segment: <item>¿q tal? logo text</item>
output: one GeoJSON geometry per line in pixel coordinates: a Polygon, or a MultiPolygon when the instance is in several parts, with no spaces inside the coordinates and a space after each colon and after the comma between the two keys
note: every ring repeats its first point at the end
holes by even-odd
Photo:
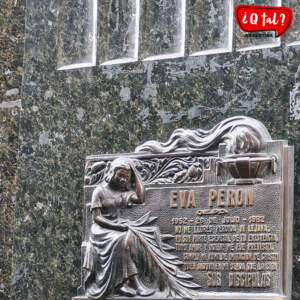
{"type": "Polygon", "coordinates": [[[293,18],[293,14],[291,9],[287,7],[262,6],[246,5],[240,5],[235,8],[235,14],[236,20],[241,30],[245,32],[273,31],[275,31],[277,38],[283,35],[290,27],[292,23],[293,18]]]}

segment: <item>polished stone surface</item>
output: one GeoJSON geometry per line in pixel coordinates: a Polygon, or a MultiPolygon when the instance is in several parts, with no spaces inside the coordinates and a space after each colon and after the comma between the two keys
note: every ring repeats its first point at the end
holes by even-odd
{"type": "Polygon", "coordinates": [[[12,271],[11,266],[12,252],[14,221],[15,198],[17,162],[18,134],[18,122],[19,108],[10,109],[0,109],[0,169],[0,236],[1,240],[0,245],[0,267],[1,271],[0,282],[0,298],[2,297],[7,298],[10,292],[11,274],[12,271]]]}
{"type": "Polygon", "coordinates": [[[0,55],[1,59],[0,70],[0,103],[4,102],[13,101],[21,98],[21,88],[23,68],[24,40],[25,7],[25,0],[12,1],[8,0],[2,0],[0,6],[0,55]]]}
{"type": "MultiPolygon", "coordinates": [[[[11,299],[70,299],[76,295],[80,279],[80,246],[81,242],[84,160],[87,155],[97,153],[130,152],[143,142],[152,139],[166,140],[169,134],[176,128],[208,128],[227,117],[243,114],[261,120],[267,127],[274,139],[288,139],[295,147],[296,157],[294,239],[294,259],[293,300],[300,299],[300,289],[298,283],[300,279],[300,223],[298,216],[300,212],[300,168],[299,164],[300,144],[299,114],[295,113],[290,117],[290,94],[300,82],[300,46],[287,46],[284,39],[280,47],[229,53],[161,60],[133,62],[129,64],[109,66],[101,66],[62,71],[58,71],[59,59],[64,63],[57,40],[60,35],[59,1],[27,0],[27,10],[22,111],[20,122],[18,177],[17,181],[18,193],[14,207],[9,207],[6,213],[14,215],[6,226],[8,233],[14,231],[13,251],[8,254],[12,257],[12,264],[6,263],[6,282],[11,282],[11,299]],[[12,276],[10,281],[10,267],[12,276]]],[[[81,58],[83,54],[79,40],[69,63],[73,63],[72,57],[81,58]]],[[[151,28],[153,15],[148,15],[143,24],[144,30],[151,28]]],[[[158,54],[145,44],[145,56],[158,54]]],[[[162,45],[158,43],[160,49],[170,49],[170,43],[162,45]]],[[[16,91],[11,91],[12,97],[16,97],[16,91]]],[[[195,48],[202,44],[194,41],[195,48]]],[[[15,138],[12,147],[16,149],[15,138]]],[[[213,9],[216,13],[221,10],[213,9]]]]}
{"type": "Polygon", "coordinates": [[[18,126],[21,101],[21,90],[23,67],[23,53],[25,13],[25,0],[14,1],[4,0],[0,4],[0,55],[1,59],[0,68],[0,229],[0,299],[8,299],[10,292],[11,276],[12,270],[11,266],[12,252],[14,220],[15,197],[17,165],[18,137],[19,126],[18,126]]]}

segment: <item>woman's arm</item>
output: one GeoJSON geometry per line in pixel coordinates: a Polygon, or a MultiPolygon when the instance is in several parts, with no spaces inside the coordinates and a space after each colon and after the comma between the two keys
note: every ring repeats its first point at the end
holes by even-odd
{"type": "Polygon", "coordinates": [[[125,224],[118,224],[114,223],[107,219],[102,216],[100,208],[94,208],[93,210],[92,208],[92,213],[94,221],[101,226],[106,228],[115,230],[120,231],[126,231],[128,230],[128,226],[125,224]]]}

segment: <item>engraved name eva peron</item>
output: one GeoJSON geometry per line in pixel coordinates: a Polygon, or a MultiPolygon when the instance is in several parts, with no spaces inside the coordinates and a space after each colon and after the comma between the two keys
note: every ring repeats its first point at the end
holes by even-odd
{"type": "Polygon", "coordinates": [[[166,142],[149,141],[137,147],[134,152],[125,154],[93,155],[87,157],[84,181],[84,205],[81,282],[76,299],[146,298],[155,299],[290,299],[291,264],[292,170],[293,149],[284,140],[273,140],[265,126],[259,121],[248,117],[238,116],[224,120],[209,130],[176,129],[166,142]]]}

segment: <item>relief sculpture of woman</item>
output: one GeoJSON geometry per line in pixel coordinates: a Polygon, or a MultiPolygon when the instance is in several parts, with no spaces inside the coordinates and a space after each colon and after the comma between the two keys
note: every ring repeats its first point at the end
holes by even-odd
{"type": "Polygon", "coordinates": [[[192,276],[180,270],[178,266],[183,263],[175,256],[169,253],[174,248],[163,240],[170,239],[170,235],[161,235],[158,227],[151,224],[157,219],[150,216],[150,212],[135,221],[121,218],[121,210],[129,208],[134,204],[141,204],[143,200],[143,188],[132,161],[127,158],[118,158],[108,164],[104,172],[103,179],[93,192],[91,203],[91,212],[93,221],[90,231],[89,241],[84,255],[83,268],[87,271],[84,280],[86,296],[92,299],[100,299],[110,295],[120,295],[132,297],[137,296],[147,297],[152,295],[156,292],[164,293],[166,297],[180,296],[186,298],[194,298],[194,289],[200,287],[192,282],[192,276]],[[147,287],[144,282],[148,276],[147,283],[151,282],[152,287],[147,287]]]}
{"type": "Polygon", "coordinates": [[[126,296],[150,296],[155,291],[144,286],[139,277],[137,267],[132,254],[137,251],[135,237],[128,227],[129,221],[121,218],[120,213],[121,208],[129,207],[134,203],[141,203],[141,200],[133,189],[136,179],[132,171],[129,160],[120,158],[112,162],[104,181],[94,190],[92,197],[91,210],[93,217],[93,224],[91,228],[91,233],[90,242],[92,246],[92,253],[87,253],[84,267],[92,271],[86,283],[86,290],[89,297],[97,299],[106,293],[112,290],[126,296]]]}

